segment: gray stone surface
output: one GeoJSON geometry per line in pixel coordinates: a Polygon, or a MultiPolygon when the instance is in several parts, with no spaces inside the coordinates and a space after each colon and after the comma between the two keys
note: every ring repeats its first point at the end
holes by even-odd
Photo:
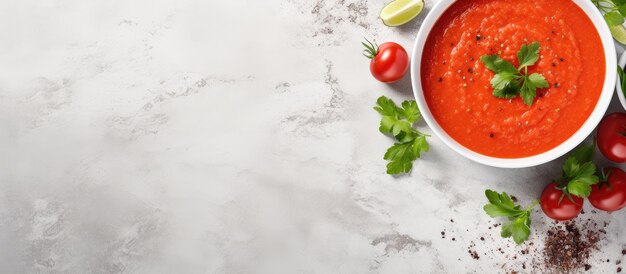
{"type": "MultiPolygon", "coordinates": [[[[435,137],[429,138],[431,149],[408,176],[394,177],[385,174],[383,154],[392,141],[377,131],[379,116],[371,107],[381,94],[397,100],[413,98],[408,78],[392,86],[379,83],[369,76],[368,61],[360,55],[362,37],[371,37],[378,41],[396,41],[410,49],[421,22],[434,2],[428,0],[426,9],[418,19],[400,28],[386,28],[376,17],[385,2],[357,0],[181,1],[144,0],[132,1],[26,0],[0,3],[0,273],[477,273],[531,270],[533,263],[528,255],[510,259],[521,250],[489,228],[493,221],[482,212],[485,187],[516,194],[521,202],[529,205],[549,180],[559,177],[561,160],[532,168],[512,170],[486,167],[460,157],[435,137]],[[466,252],[473,241],[482,259],[474,261],[466,252]],[[504,247],[505,254],[492,251],[504,247]]],[[[592,215],[597,221],[609,221],[607,240],[602,241],[600,250],[592,256],[593,271],[612,272],[626,240],[624,212],[592,215]]],[[[533,240],[539,247],[550,222],[539,212],[533,216],[533,240]]],[[[420,129],[430,132],[422,122],[420,129]]]]}

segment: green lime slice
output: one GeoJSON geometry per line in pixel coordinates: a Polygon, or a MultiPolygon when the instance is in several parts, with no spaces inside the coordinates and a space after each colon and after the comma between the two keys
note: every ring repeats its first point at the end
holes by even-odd
{"type": "Polygon", "coordinates": [[[610,31],[615,40],[617,40],[619,43],[624,44],[626,45],[626,28],[622,25],[612,25],[614,26],[609,26],[610,31]]]}
{"type": "Polygon", "coordinates": [[[402,25],[410,21],[416,17],[423,10],[424,4],[423,0],[395,0],[385,6],[382,10],[380,14],[381,19],[385,25],[394,27],[402,25]]]}

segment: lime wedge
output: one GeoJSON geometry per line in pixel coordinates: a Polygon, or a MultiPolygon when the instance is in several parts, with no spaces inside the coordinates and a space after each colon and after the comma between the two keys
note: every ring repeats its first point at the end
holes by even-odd
{"type": "Polygon", "coordinates": [[[410,21],[416,17],[423,10],[424,4],[423,0],[395,0],[384,7],[380,13],[380,17],[385,25],[390,26],[399,26],[404,24],[410,21]]]}
{"type": "Polygon", "coordinates": [[[614,26],[609,26],[610,31],[615,40],[622,44],[626,44],[626,28],[622,25],[612,25],[614,26]]]}

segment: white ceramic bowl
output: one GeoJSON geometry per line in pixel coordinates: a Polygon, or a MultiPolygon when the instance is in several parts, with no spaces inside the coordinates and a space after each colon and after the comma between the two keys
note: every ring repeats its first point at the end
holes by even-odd
{"type": "MultiPolygon", "coordinates": [[[[477,153],[463,146],[449,136],[440,126],[433,117],[423,95],[421,80],[421,60],[424,46],[431,29],[439,18],[451,4],[457,0],[440,0],[429,12],[421,26],[414,44],[411,60],[411,67],[412,85],[415,98],[426,122],[434,133],[438,137],[451,148],[465,157],[477,162],[490,166],[508,168],[518,168],[534,166],[548,162],[557,158],[570,151],[582,142],[595,128],[605,113],[612,98],[616,80],[616,55],[612,37],[603,17],[594,5],[589,0],[573,0],[587,15],[595,26],[600,36],[603,46],[606,61],[604,85],[599,99],[592,113],[582,126],[566,141],[549,151],[533,156],[521,158],[496,158],[477,153]]],[[[620,101],[624,99],[622,94],[620,101]]]]}
{"type": "MultiPolygon", "coordinates": [[[[623,89],[622,91],[620,80],[619,77],[616,77],[616,89],[618,96],[620,102],[623,108],[626,109],[626,99],[624,93],[623,89]]],[[[619,60],[618,65],[623,68],[626,64],[626,51],[624,52],[623,52],[619,60]]]]}

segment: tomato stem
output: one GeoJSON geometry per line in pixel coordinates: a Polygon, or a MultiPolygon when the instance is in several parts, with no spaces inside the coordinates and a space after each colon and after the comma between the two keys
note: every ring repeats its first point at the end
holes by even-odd
{"type": "Polygon", "coordinates": [[[360,43],[365,47],[362,54],[366,57],[370,59],[373,59],[378,53],[378,45],[369,41],[367,38],[364,38],[367,43],[363,42],[360,43]]]}

